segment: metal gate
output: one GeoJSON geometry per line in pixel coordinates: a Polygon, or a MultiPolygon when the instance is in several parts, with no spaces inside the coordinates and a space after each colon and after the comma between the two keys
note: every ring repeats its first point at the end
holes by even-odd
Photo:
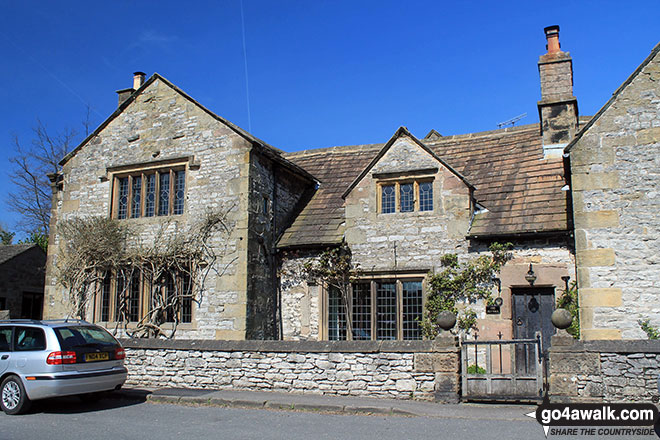
{"type": "Polygon", "coordinates": [[[534,338],[526,339],[487,341],[468,340],[462,339],[461,344],[462,389],[461,393],[463,400],[529,401],[541,399],[543,391],[544,370],[543,365],[543,353],[541,343],[541,334],[537,332],[534,338]]]}

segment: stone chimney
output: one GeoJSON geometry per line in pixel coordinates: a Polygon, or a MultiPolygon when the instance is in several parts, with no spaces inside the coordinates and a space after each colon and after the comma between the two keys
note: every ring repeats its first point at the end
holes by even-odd
{"type": "Polygon", "coordinates": [[[541,99],[538,103],[538,107],[545,157],[560,157],[566,144],[574,137],[578,129],[578,109],[577,100],[573,93],[573,82],[572,59],[569,53],[562,51],[559,41],[559,26],[548,26],[544,30],[547,41],[547,53],[540,56],[538,64],[541,86],[541,99]]]}
{"type": "Polygon", "coordinates": [[[131,95],[133,93],[144,84],[146,74],[142,72],[134,72],[133,77],[133,87],[125,89],[117,90],[116,92],[118,95],[118,106],[121,106],[131,95]]]}

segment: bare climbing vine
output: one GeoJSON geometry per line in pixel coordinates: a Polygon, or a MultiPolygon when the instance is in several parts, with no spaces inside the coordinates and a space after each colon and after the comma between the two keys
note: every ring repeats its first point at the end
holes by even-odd
{"type": "Polygon", "coordinates": [[[185,228],[180,228],[172,221],[161,221],[154,237],[144,240],[124,222],[103,217],[76,218],[61,223],[57,228],[61,238],[61,250],[57,261],[58,283],[67,289],[69,294],[69,315],[85,319],[87,311],[107,276],[112,276],[119,280],[132,280],[134,275],[140,274],[150,292],[145,297],[149,302],[147,311],[137,323],[129,325],[129,282],[117,282],[117,312],[115,333],[121,327],[129,337],[173,337],[180,322],[179,312],[185,298],[198,304],[203,300],[205,280],[212,270],[221,277],[235,260],[223,261],[223,257],[230,254],[228,239],[233,228],[227,217],[232,208],[220,211],[209,211],[185,228]],[[165,288],[169,276],[180,282],[169,283],[174,291],[165,288]],[[168,322],[167,329],[162,325],[168,322]]]}

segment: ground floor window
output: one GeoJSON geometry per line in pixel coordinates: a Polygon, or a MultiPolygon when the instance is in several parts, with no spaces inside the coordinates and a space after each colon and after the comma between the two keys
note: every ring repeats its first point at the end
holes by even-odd
{"type": "Polygon", "coordinates": [[[417,340],[422,339],[419,323],[422,318],[424,295],[422,278],[412,278],[408,279],[376,279],[360,281],[352,284],[347,298],[344,298],[339,289],[332,287],[326,288],[325,308],[326,336],[328,340],[417,340]],[[349,321],[352,327],[349,333],[349,321]]]}
{"type": "Polygon", "coordinates": [[[103,276],[98,291],[95,312],[96,320],[104,322],[139,322],[155,310],[160,310],[162,322],[177,322],[192,323],[193,295],[191,279],[188,273],[163,273],[157,280],[153,280],[149,273],[138,268],[125,268],[121,270],[106,272],[103,276]]]}

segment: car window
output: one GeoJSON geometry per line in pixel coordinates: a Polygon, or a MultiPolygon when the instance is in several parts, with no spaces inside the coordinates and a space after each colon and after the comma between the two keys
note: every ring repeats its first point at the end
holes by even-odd
{"type": "Polygon", "coordinates": [[[90,326],[74,326],[70,327],[61,327],[55,328],[55,332],[60,342],[62,350],[68,350],[80,347],[95,345],[117,345],[117,342],[115,338],[102,328],[90,326]]]}
{"type": "Polygon", "coordinates": [[[30,327],[16,327],[14,334],[14,351],[29,351],[46,350],[46,345],[45,335],[42,329],[30,327]]]}
{"type": "Polygon", "coordinates": [[[0,328],[0,352],[10,351],[10,343],[11,339],[12,329],[11,327],[4,327],[0,328]]]}

